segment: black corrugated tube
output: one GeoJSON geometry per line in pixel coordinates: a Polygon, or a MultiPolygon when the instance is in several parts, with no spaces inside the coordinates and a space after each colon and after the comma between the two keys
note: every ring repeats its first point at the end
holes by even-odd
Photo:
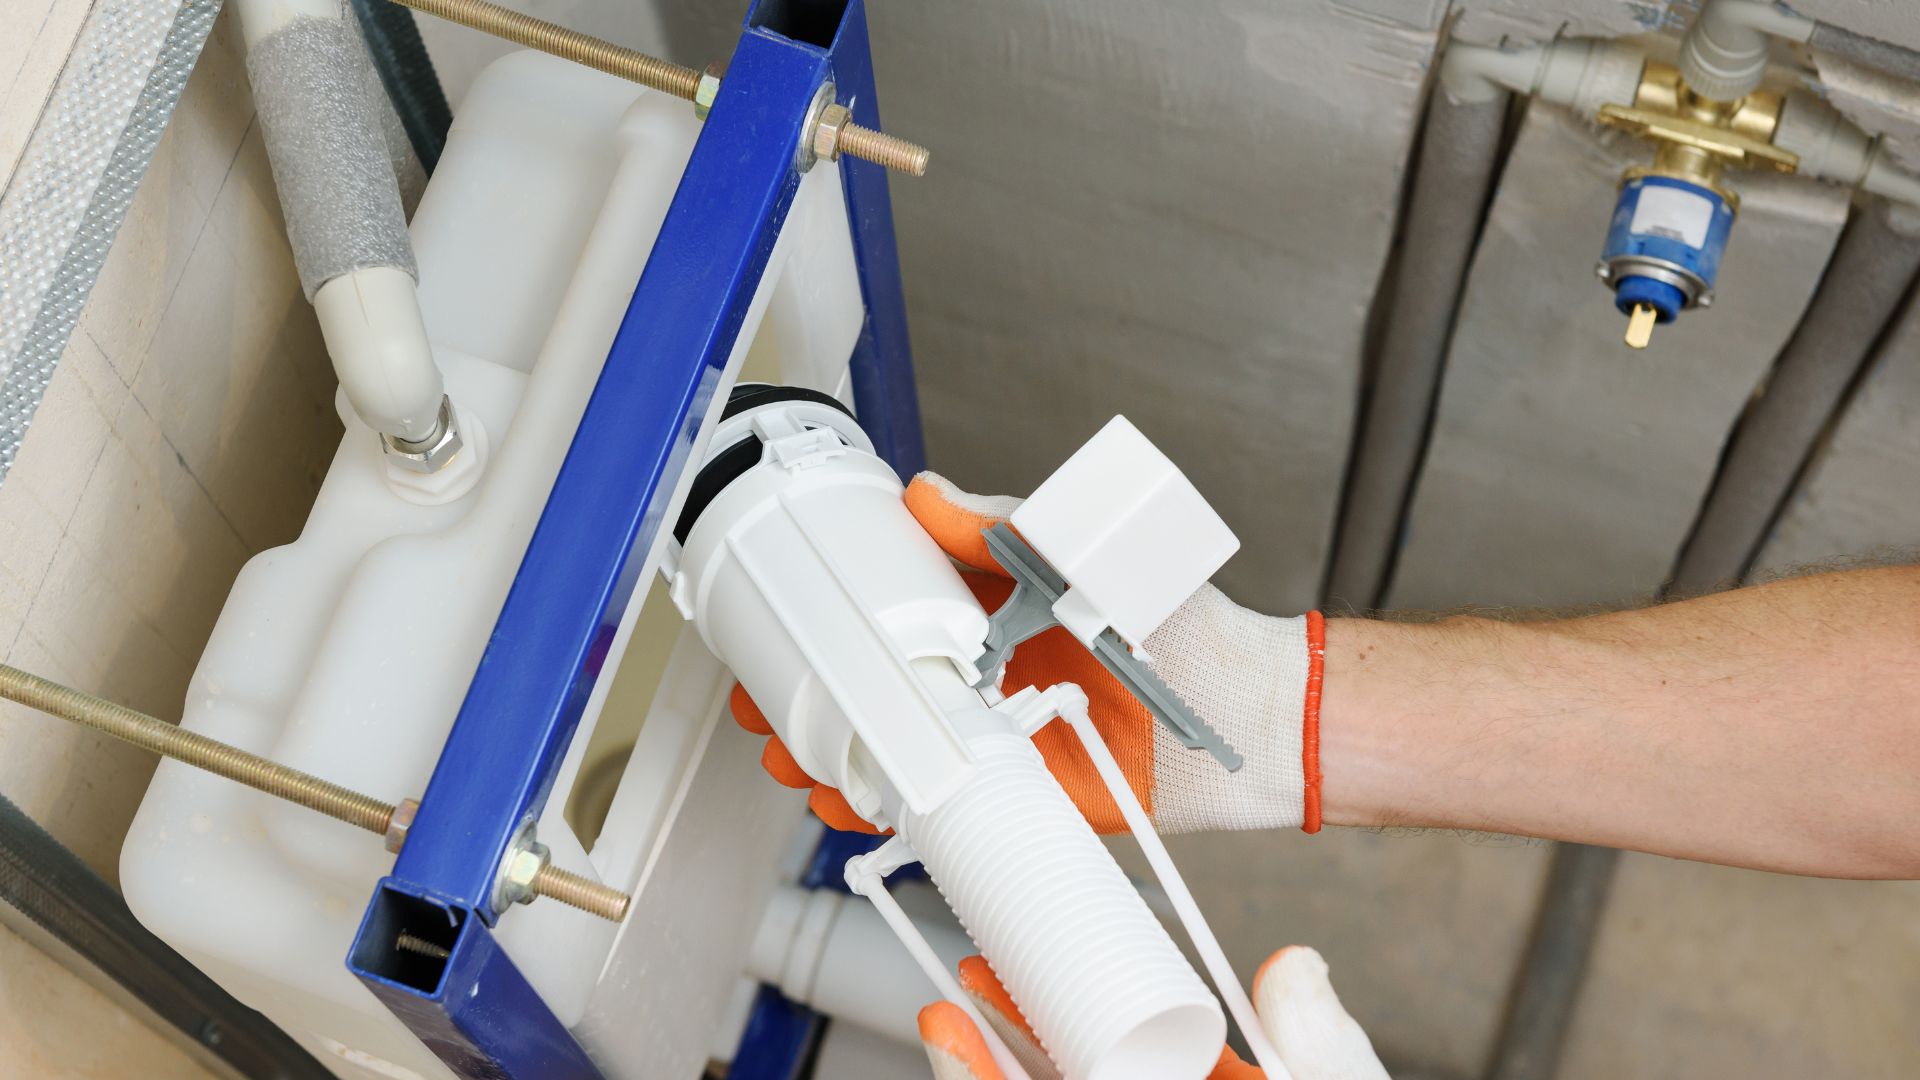
{"type": "Polygon", "coordinates": [[[411,11],[385,0],[351,0],[376,70],[425,173],[431,174],[442,151],[452,118],[449,106],[411,11]]]}

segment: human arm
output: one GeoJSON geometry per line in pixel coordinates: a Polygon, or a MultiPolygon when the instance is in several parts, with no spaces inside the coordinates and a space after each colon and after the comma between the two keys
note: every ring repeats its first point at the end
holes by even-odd
{"type": "MultiPolygon", "coordinates": [[[[1062,631],[1050,631],[1016,650],[1005,686],[1077,681],[1095,700],[1093,715],[1162,831],[1320,824],[1471,829],[1601,844],[1745,867],[1841,877],[1920,878],[1920,566],[1818,574],[1662,605],[1589,617],[1524,621],[1462,616],[1430,622],[1269,617],[1237,606],[1206,586],[1146,643],[1157,671],[1250,760],[1234,775],[1171,738],[1062,631]]],[[[964,566],[992,569],[978,533],[1018,501],[967,495],[929,473],[910,486],[906,502],[932,537],[964,566]]],[[[1035,738],[1058,778],[1102,831],[1117,827],[1117,817],[1069,733],[1049,730],[1035,738]]],[[[837,827],[858,824],[835,791],[819,789],[814,804],[837,827]]],[[[810,783],[775,740],[767,747],[769,768],[786,783],[810,783]]],[[[989,609],[1004,600],[1009,583],[975,572],[968,579],[989,609]]]]}
{"type": "Polygon", "coordinates": [[[1920,878],[1920,566],[1817,574],[1649,608],[1579,618],[1516,622],[1467,617],[1424,623],[1329,619],[1320,720],[1323,815],[1329,824],[1473,829],[1600,844],[1731,865],[1803,874],[1868,878],[1920,878]]]}

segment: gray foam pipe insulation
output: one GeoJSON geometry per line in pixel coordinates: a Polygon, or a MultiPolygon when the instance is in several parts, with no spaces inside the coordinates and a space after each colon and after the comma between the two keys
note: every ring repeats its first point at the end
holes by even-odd
{"type": "Polygon", "coordinates": [[[1905,79],[1920,82],[1920,52],[1853,32],[1826,22],[1817,22],[1813,26],[1807,43],[1814,49],[1835,54],[1863,65],[1905,79]]]}
{"type": "Polygon", "coordinates": [[[1443,88],[1436,88],[1427,109],[1388,315],[1364,411],[1356,427],[1355,450],[1326,593],[1330,601],[1361,610],[1377,607],[1384,592],[1407,503],[1421,460],[1459,299],[1499,164],[1499,152],[1511,95],[1499,90],[1480,100],[1458,100],[1443,88]]]}
{"type": "Polygon", "coordinates": [[[340,0],[240,0],[238,7],[247,44],[248,72],[296,266],[307,298],[313,303],[343,392],[354,411],[397,454],[388,461],[413,472],[436,472],[459,447],[441,376],[431,354],[415,291],[418,274],[395,160],[408,162],[405,133],[394,124],[356,18],[340,0]]]}
{"type": "Polygon", "coordinates": [[[417,279],[418,271],[395,173],[370,84],[371,67],[354,21],[301,17],[268,34],[247,51],[247,68],[296,266],[308,301],[331,279],[367,267],[394,267],[417,279]]]}
{"type": "Polygon", "coordinates": [[[1847,393],[1920,272],[1920,212],[1875,198],[1857,212],[1843,234],[1809,310],[1781,353],[1763,392],[1750,406],[1733,433],[1723,464],[1677,564],[1667,592],[1675,597],[1696,594],[1743,579],[1820,436],[1838,414],[1847,393]]]}

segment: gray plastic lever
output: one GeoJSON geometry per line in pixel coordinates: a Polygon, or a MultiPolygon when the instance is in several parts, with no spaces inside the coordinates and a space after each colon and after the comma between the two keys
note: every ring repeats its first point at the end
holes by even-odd
{"type": "MultiPolygon", "coordinates": [[[[983,674],[979,686],[987,686],[1018,644],[1059,623],[1051,608],[1067,590],[1067,583],[1005,523],[997,523],[983,532],[990,553],[1015,582],[1015,589],[1005,603],[991,615],[985,650],[975,664],[983,674]]],[[[1189,749],[1205,749],[1230,771],[1238,771],[1244,760],[1209,726],[1199,718],[1169,686],[1137,658],[1113,629],[1106,629],[1093,642],[1089,650],[1111,674],[1189,749]]]]}

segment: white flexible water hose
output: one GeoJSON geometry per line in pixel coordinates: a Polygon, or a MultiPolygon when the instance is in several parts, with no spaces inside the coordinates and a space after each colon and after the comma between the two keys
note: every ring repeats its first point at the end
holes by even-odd
{"type": "Polygon", "coordinates": [[[1226,1031],[1219,1007],[1051,773],[1031,740],[1011,730],[972,740],[978,767],[968,786],[927,815],[905,814],[896,826],[908,842],[1064,1075],[1076,1078],[1134,1077],[1143,1080],[1203,1076],[1216,1061],[1226,1031]]]}
{"type": "Polygon", "coordinates": [[[1061,702],[1061,715],[1066,719],[1090,757],[1204,963],[1217,989],[1267,1080],[1289,1080],[1290,1075],[1276,1049],[1269,1040],[1246,991],[1242,987],[1225,954],[1121,770],[1089,717],[1085,695],[1076,689],[1061,702]]]}
{"type": "MultiPolygon", "coordinates": [[[[1046,692],[1084,747],[1182,923],[1267,1080],[1289,1080],[1290,1074],[1205,918],[1113,756],[1089,718],[1085,694],[1072,684],[1059,684],[1046,692]]],[[[869,899],[945,998],[964,1009],[984,1037],[995,1060],[1010,1079],[1028,1075],[885,887],[883,877],[915,857],[909,842],[898,835],[880,849],[848,861],[846,876],[850,889],[869,899]]],[[[1067,986],[1060,989],[1044,998],[1014,1001],[1031,1022],[1039,1023],[1034,1009],[1056,1009],[1063,1004],[1094,1013],[1110,1005],[1081,987],[1067,986]]],[[[968,899],[945,894],[984,950],[1022,945],[996,946],[980,935],[961,907],[968,899]]],[[[1132,991],[1159,975],[1137,971],[1118,975],[1124,991],[1132,991]]],[[[1074,1072],[1054,1043],[1046,1047],[1070,1077],[1098,1074],[1074,1072]]],[[[1042,779],[1020,778],[1048,787],[1067,800],[1048,773],[1042,779]]],[[[971,819],[969,832],[989,827],[975,812],[962,810],[971,819]]],[[[997,884],[976,875],[965,879],[991,893],[997,884]]],[[[1010,914],[983,913],[1000,922],[1021,919],[1017,908],[1010,914]]],[[[1018,905],[1023,898],[1018,892],[997,898],[1002,905],[1018,905]]],[[[1155,1062],[1148,1068],[1169,1070],[1163,1075],[1180,1075],[1169,1062],[1155,1062]]],[[[1022,801],[1015,801],[1014,813],[1033,808],[1022,801]]],[[[1006,794],[989,787],[987,799],[1006,794]]],[[[939,872],[929,865],[929,872],[938,884],[939,872]]],[[[1007,764],[998,764],[995,772],[1009,772],[1007,764]]],[[[989,933],[1002,937],[998,924],[989,933]]],[[[1030,741],[1015,737],[1031,751],[1030,741]]],[[[1108,928],[1095,925],[1095,935],[1108,928]]]]}

